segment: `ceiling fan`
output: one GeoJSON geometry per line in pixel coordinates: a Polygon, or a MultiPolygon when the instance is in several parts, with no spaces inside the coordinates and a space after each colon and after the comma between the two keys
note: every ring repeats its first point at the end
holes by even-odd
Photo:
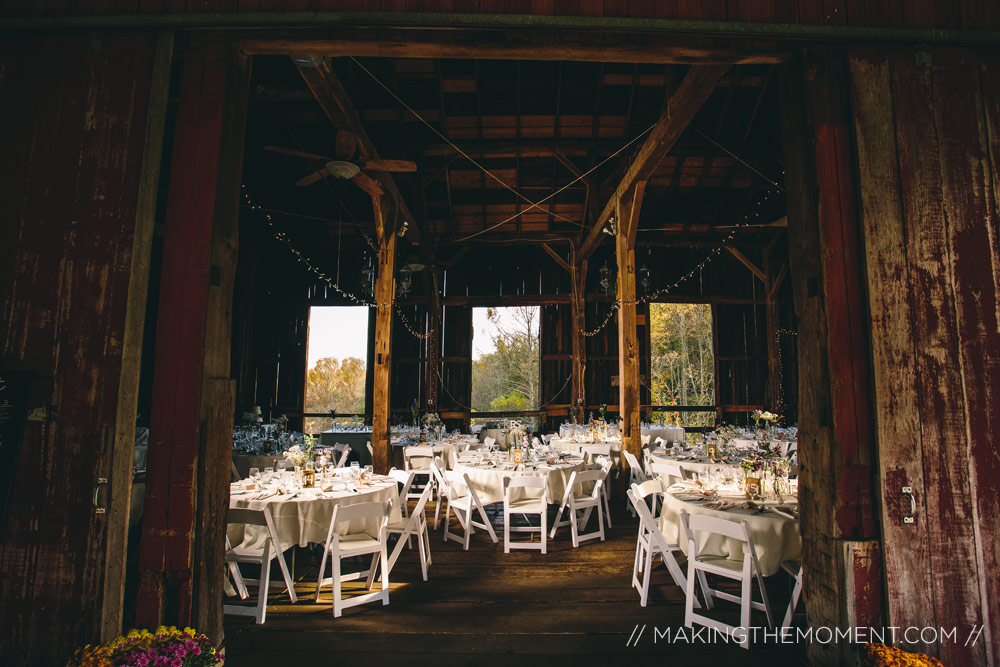
{"type": "Polygon", "coordinates": [[[337,136],[336,159],[324,156],[276,146],[264,146],[265,150],[281,153],[314,161],[318,169],[297,181],[296,186],[307,186],[328,177],[344,180],[351,180],[367,193],[375,197],[383,192],[376,181],[365,173],[366,171],[397,172],[416,172],[417,164],[411,161],[361,157],[354,158],[359,143],[357,135],[342,129],[337,136]]]}

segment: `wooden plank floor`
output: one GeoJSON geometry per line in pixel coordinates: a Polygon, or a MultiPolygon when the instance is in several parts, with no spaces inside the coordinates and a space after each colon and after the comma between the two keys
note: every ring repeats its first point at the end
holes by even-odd
{"type": "MultiPolygon", "coordinates": [[[[548,546],[548,553],[517,551],[504,555],[502,533],[498,528],[499,544],[494,545],[487,534],[477,531],[467,552],[454,542],[443,543],[440,530],[431,532],[432,561],[427,582],[422,581],[416,551],[404,551],[391,576],[389,606],[377,602],[345,610],[341,618],[333,619],[330,589],[314,604],[318,554],[298,549],[295,575],[298,603],[292,606],[280,585],[273,581],[265,625],[239,617],[226,617],[226,665],[253,667],[268,665],[325,664],[397,665],[402,661],[417,665],[511,665],[616,664],[635,658],[668,658],[672,664],[779,665],[804,664],[802,647],[770,643],[747,650],[708,639],[700,642],[667,642],[662,633],[683,629],[684,595],[671,581],[662,563],[656,568],[648,606],[643,608],[630,582],[638,523],[624,509],[623,494],[613,500],[613,526],[606,542],[591,541],[574,550],[565,527],[548,546]]],[[[791,586],[783,573],[769,579],[768,588],[776,621],[783,616],[791,586]]],[[[723,601],[717,617],[731,623],[738,621],[738,606],[723,601]]],[[[754,623],[765,626],[764,614],[755,612],[754,623]]],[[[357,581],[344,585],[359,590],[357,581]]]]}

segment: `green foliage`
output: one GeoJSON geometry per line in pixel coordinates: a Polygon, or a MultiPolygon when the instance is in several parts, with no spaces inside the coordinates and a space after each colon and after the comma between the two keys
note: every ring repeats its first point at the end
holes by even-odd
{"type": "Polygon", "coordinates": [[[502,317],[500,309],[488,308],[488,317],[496,331],[490,336],[496,350],[473,362],[472,375],[472,410],[478,411],[530,410],[539,405],[539,360],[538,307],[516,307],[503,309],[507,317],[502,317]]]}
{"type": "MultiPolygon", "coordinates": [[[[318,360],[315,366],[307,372],[305,395],[305,412],[328,413],[331,409],[341,413],[359,413],[364,411],[366,369],[364,360],[353,357],[345,358],[342,363],[338,359],[326,357],[318,360]]],[[[306,419],[305,432],[313,432],[317,426],[315,418],[306,419]]]]}
{"type": "MultiPolygon", "coordinates": [[[[712,405],[714,401],[714,367],[712,337],[711,306],[704,304],[655,304],[650,304],[651,362],[651,387],[653,403],[657,405],[712,405]]],[[[690,413],[684,417],[687,425],[709,425],[715,420],[711,413],[690,413]]]]}

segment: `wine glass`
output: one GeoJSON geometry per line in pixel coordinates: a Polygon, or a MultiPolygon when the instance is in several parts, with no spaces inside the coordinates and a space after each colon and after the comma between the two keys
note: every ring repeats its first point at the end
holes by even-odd
{"type": "Polygon", "coordinates": [[[259,477],[260,473],[259,468],[255,467],[250,467],[248,477],[255,480],[259,477]]]}

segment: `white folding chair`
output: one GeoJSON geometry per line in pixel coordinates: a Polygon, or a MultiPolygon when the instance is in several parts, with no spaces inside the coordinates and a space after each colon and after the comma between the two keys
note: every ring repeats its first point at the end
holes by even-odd
{"type": "Polygon", "coordinates": [[[451,491],[451,487],[443,479],[439,479],[437,474],[434,471],[436,465],[437,470],[442,476],[446,475],[446,467],[441,456],[435,456],[432,463],[431,470],[431,477],[432,483],[437,489],[437,498],[435,510],[434,525],[435,531],[439,526],[439,519],[442,502],[448,495],[451,491]]]}
{"type": "Polygon", "coordinates": [[[542,436],[542,440],[543,442],[546,446],[550,445],[551,441],[557,437],[556,434],[547,434],[542,436]]]}
{"type": "MultiPolygon", "coordinates": [[[[680,514],[684,532],[688,540],[688,563],[687,596],[685,615],[685,627],[692,628],[694,623],[729,633],[738,627],[750,628],[751,609],[763,610],[766,614],[768,626],[774,626],[767,594],[753,542],[746,521],[738,522],[711,516],[689,513],[683,510],[680,514]],[[700,614],[693,613],[696,579],[700,581],[705,597],[705,607],[712,610],[713,597],[740,604],[740,626],[733,626],[700,614]],[[742,562],[731,560],[724,556],[699,554],[695,533],[699,532],[712,534],[742,542],[744,555],[742,562]],[[705,574],[713,574],[741,582],[741,595],[737,596],[709,587],[705,574]],[[761,594],[761,602],[752,599],[752,581],[756,577],[761,594]]],[[[749,648],[749,632],[743,637],[742,648],[749,648]]]]}
{"type": "Polygon", "coordinates": [[[333,445],[334,457],[333,457],[336,461],[334,468],[342,468],[346,466],[348,458],[351,452],[351,448],[348,444],[338,443],[333,445]]]}
{"type": "Polygon", "coordinates": [[[611,457],[611,445],[607,444],[589,444],[581,447],[581,452],[586,460],[590,454],[590,460],[596,460],[596,457],[600,456],[611,457]]]}
{"type": "Polygon", "coordinates": [[[407,500],[416,475],[415,471],[405,471],[391,468],[388,473],[399,486],[401,490],[399,496],[399,505],[402,516],[407,518],[408,514],[408,505],[407,500]]]}
{"type": "Polygon", "coordinates": [[[234,547],[226,537],[225,560],[229,567],[241,599],[248,598],[245,583],[256,583],[258,587],[256,608],[237,605],[224,605],[224,613],[234,615],[255,617],[257,625],[265,622],[271,562],[277,559],[291,602],[296,603],[297,599],[292,578],[285,561],[270,512],[266,510],[240,509],[230,508],[227,517],[227,526],[240,525],[261,527],[266,530],[267,536],[261,547],[248,547],[245,540],[234,547]],[[239,567],[240,562],[260,565],[260,575],[258,580],[247,579],[242,574],[239,567]]]}
{"type": "Polygon", "coordinates": [[[678,464],[669,462],[659,462],[655,461],[652,465],[652,472],[662,480],[665,488],[689,478],[678,464]]]}
{"type": "Polygon", "coordinates": [[[236,467],[235,461],[231,461],[231,481],[234,482],[242,480],[242,477],[238,470],[237,465],[236,467]]]}
{"type": "Polygon", "coordinates": [[[675,545],[668,545],[656,521],[646,504],[646,500],[638,495],[635,491],[643,487],[636,485],[625,493],[640,521],[638,532],[637,546],[633,569],[632,584],[640,593],[640,603],[644,608],[647,604],[654,557],[659,554],[675,584],[683,590],[687,590],[687,583],[683,573],[673,554],[680,549],[675,545]]]}
{"type": "MultiPolygon", "coordinates": [[[[428,581],[428,568],[432,561],[430,549],[429,534],[425,513],[425,507],[431,496],[433,489],[432,485],[425,485],[424,489],[417,501],[415,508],[410,516],[388,524],[387,529],[388,535],[397,534],[399,538],[388,560],[388,568],[390,573],[401,553],[404,543],[409,544],[411,536],[416,535],[423,580],[428,581]]],[[[400,502],[405,503],[406,488],[400,495],[400,502]]]]}
{"type": "Polygon", "coordinates": [[[604,518],[608,529],[612,528],[610,508],[610,492],[611,474],[614,467],[610,457],[598,457],[595,463],[605,473],[601,490],[604,507],[604,518]]]}
{"type": "Polygon", "coordinates": [[[541,447],[542,443],[536,435],[532,439],[532,447],[537,448],[541,447]]]}
{"type": "MultiPolygon", "coordinates": [[[[622,454],[629,468],[629,487],[633,484],[641,484],[648,480],[639,462],[633,454],[623,449],[622,454]]],[[[626,507],[634,516],[635,514],[630,504],[626,500],[626,507]]]]}
{"type": "Polygon", "coordinates": [[[584,471],[574,471],[569,480],[549,537],[554,539],[558,528],[565,525],[570,525],[573,548],[578,547],[580,542],[600,537],[601,542],[605,540],[603,509],[603,489],[605,474],[603,468],[584,471]],[[597,531],[585,534],[580,533],[585,528],[595,507],[597,511],[597,531]],[[585,485],[593,482],[593,488],[588,492],[584,492],[585,485]],[[563,513],[568,510],[568,518],[561,521],[563,513]]]}
{"type": "Polygon", "coordinates": [[[404,470],[414,473],[415,478],[411,485],[407,500],[419,498],[425,485],[432,484],[432,475],[430,469],[430,465],[435,456],[433,447],[427,446],[408,446],[403,448],[404,464],[404,470]]]}
{"type": "Polygon", "coordinates": [[[640,435],[640,439],[642,447],[645,448],[649,446],[651,441],[651,434],[646,434],[644,435],[640,435]]]}
{"type": "Polygon", "coordinates": [[[383,606],[389,604],[389,591],[387,545],[387,524],[391,502],[367,502],[350,505],[339,505],[335,506],[318,575],[315,599],[317,603],[322,589],[327,583],[332,584],[333,594],[333,617],[341,617],[343,609],[381,599],[383,606]],[[341,583],[366,577],[366,591],[371,589],[376,571],[381,571],[381,591],[361,594],[343,601],[341,583]],[[345,574],[341,574],[341,559],[367,555],[372,553],[372,559],[368,570],[345,574]],[[331,562],[331,577],[323,578],[328,558],[331,562]],[[347,532],[342,535],[339,528],[345,524],[347,532]],[[358,525],[365,526],[363,530],[356,529],[358,525]]]}
{"type": "Polygon", "coordinates": [[[477,495],[467,474],[463,474],[463,478],[466,489],[466,495],[459,495],[451,481],[446,477],[446,473],[436,462],[432,462],[431,471],[440,489],[446,489],[445,493],[447,501],[446,514],[444,521],[443,539],[446,541],[450,539],[463,544],[464,550],[468,550],[471,535],[476,527],[487,530],[493,543],[497,543],[498,539],[494,529],[487,516],[484,508],[477,495]],[[450,532],[450,518],[452,510],[464,531],[464,535],[450,532]],[[474,517],[475,513],[479,515],[481,521],[477,522],[474,517]]]}
{"type": "Polygon", "coordinates": [[[488,448],[490,448],[497,442],[494,438],[490,436],[486,436],[483,441],[484,446],[488,448]]]}
{"type": "Polygon", "coordinates": [[[792,624],[792,619],[800,598],[803,586],[803,572],[801,564],[797,561],[786,561],[781,563],[780,567],[792,577],[794,582],[790,600],[782,624],[782,628],[790,628],[792,624]]]}
{"type": "Polygon", "coordinates": [[[366,447],[373,462],[374,456],[372,444],[369,440],[366,444],[366,447]]]}
{"type": "Polygon", "coordinates": [[[504,477],[504,553],[510,553],[510,549],[540,549],[542,554],[546,554],[548,497],[547,493],[547,481],[545,477],[522,476],[504,477]],[[510,542],[510,532],[531,533],[540,533],[540,543],[536,544],[532,542],[510,542]],[[530,525],[524,526],[512,526],[512,514],[521,514],[527,522],[528,516],[535,515],[539,517],[540,527],[536,528],[530,525]],[[541,495],[518,498],[512,498],[513,489],[541,489],[541,495]]]}

